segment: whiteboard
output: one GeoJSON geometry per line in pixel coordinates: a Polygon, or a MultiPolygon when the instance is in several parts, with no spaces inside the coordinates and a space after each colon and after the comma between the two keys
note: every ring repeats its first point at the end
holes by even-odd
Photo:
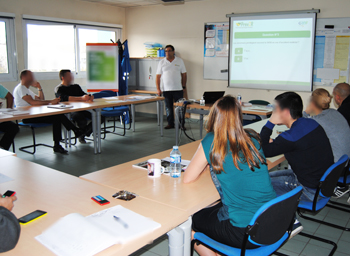
{"type": "MultiPolygon", "coordinates": [[[[228,57],[216,57],[212,58],[204,57],[204,64],[203,62],[204,70],[204,79],[211,80],[224,80],[228,81],[228,73],[222,73],[221,70],[228,70],[228,57]]],[[[325,27],[325,25],[334,25],[334,28],[345,28],[350,27],[350,17],[348,18],[323,18],[317,19],[316,25],[316,29],[321,29],[325,27]]],[[[229,22],[215,22],[211,23],[205,23],[205,25],[215,24],[229,24],[229,22]]],[[[204,34],[204,40],[205,38],[205,32],[204,34]]]]}
{"type": "Polygon", "coordinates": [[[228,54],[229,40],[229,36],[227,36],[227,54],[224,50],[219,52],[215,49],[223,42],[217,42],[217,28],[212,38],[209,34],[209,40],[212,39],[214,40],[216,45],[213,45],[214,49],[208,49],[207,47],[210,41],[208,43],[208,34],[206,33],[206,29],[208,26],[212,26],[216,28],[223,26],[227,28],[229,27],[229,22],[215,22],[211,23],[205,23],[204,40],[204,52],[203,56],[204,60],[204,79],[211,80],[228,80],[228,54]],[[209,56],[212,55],[207,51],[213,51],[214,56],[209,56]]]}

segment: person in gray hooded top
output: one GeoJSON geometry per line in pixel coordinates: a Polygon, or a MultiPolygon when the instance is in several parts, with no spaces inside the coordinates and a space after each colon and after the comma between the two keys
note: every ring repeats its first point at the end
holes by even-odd
{"type": "Polygon", "coordinates": [[[332,101],[332,97],[328,91],[324,89],[320,88],[312,92],[309,104],[303,115],[311,118],[318,122],[324,129],[330,141],[334,157],[334,162],[338,161],[341,156],[345,154],[350,155],[350,128],[346,120],[343,115],[336,110],[330,108],[330,104],[332,101]]]}

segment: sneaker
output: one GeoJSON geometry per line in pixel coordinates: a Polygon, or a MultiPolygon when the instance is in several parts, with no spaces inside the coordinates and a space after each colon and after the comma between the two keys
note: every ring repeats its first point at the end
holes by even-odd
{"type": "Polygon", "coordinates": [[[54,145],[53,150],[55,153],[68,154],[68,151],[64,149],[60,144],[59,146],[55,146],[54,145]]]}
{"type": "Polygon", "coordinates": [[[343,187],[337,186],[334,191],[332,197],[337,198],[339,198],[343,196],[350,191],[349,186],[345,187],[343,187]]]}
{"type": "Polygon", "coordinates": [[[86,144],[87,143],[85,139],[85,136],[80,136],[78,139],[78,141],[82,144],[86,144]]]}
{"type": "Polygon", "coordinates": [[[293,225],[293,228],[290,236],[289,239],[293,238],[295,236],[303,230],[303,227],[300,222],[296,219],[293,225]]]}

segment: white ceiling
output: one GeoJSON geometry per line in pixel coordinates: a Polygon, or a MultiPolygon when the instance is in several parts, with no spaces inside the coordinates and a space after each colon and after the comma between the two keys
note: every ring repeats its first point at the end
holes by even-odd
{"type": "MultiPolygon", "coordinates": [[[[164,4],[164,2],[160,0],[82,0],[80,1],[95,2],[105,4],[107,4],[122,7],[135,7],[140,6],[155,5],[164,4]]],[[[185,0],[185,2],[200,1],[204,1],[202,0],[185,0]]],[[[179,4],[183,4],[181,3],[176,3],[179,4]]]]}

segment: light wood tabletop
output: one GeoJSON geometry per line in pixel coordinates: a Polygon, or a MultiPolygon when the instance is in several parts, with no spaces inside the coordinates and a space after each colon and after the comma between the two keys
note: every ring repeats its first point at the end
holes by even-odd
{"type": "Polygon", "coordinates": [[[129,93],[133,93],[146,94],[152,94],[157,95],[158,93],[157,91],[143,90],[129,90],[129,93]]]}
{"type": "Polygon", "coordinates": [[[13,152],[2,149],[0,149],[0,158],[3,157],[12,156],[16,156],[16,153],[13,153],[13,152]]]}
{"type": "Polygon", "coordinates": [[[120,205],[142,215],[152,219],[161,224],[161,227],[153,232],[125,244],[121,245],[115,245],[97,255],[128,255],[156,239],[157,238],[187,220],[187,214],[183,211],[139,196],[128,202],[111,198],[117,190],[106,186],[101,186],[78,178],[13,156],[1,158],[1,173],[13,178],[14,180],[0,184],[0,190],[3,194],[6,190],[15,190],[18,198],[16,202],[13,212],[17,217],[21,217],[33,211],[38,210],[48,211],[47,215],[29,224],[22,226],[21,234],[19,242],[15,249],[3,254],[5,255],[54,255],[49,250],[38,242],[34,237],[40,234],[60,218],[75,212],[86,216],[91,214],[116,205],[120,205]],[[90,199],[91,196],[101,195],[111,202],[111,203],[102,207],[90,199]]]}
{"type": "MultiPolygon", "coordinates": [[[[169,156],[171,149],[165,151],[145,157],[119,165],[85,175],[79,177],[83,179],[113,188],[121,188],[135,193],[152,200],[184,210],[190,215],[211,204],[220,198],[210,176],[209,170],[204,171],[201,175],[198,180],[190,184],[185,184],[182,182],[183,174],[181,178],[172,178],[167,175],[163,175],[159,178],[149,178],[146,170],[131,166],[144,161],[153,158],[161,159],[169,156]]],[[[200,141],[196,141],[179,147],[183,160],[191,160],[199,145],[200,141]]],[[[281,163],[286,158],[283,155],[267,159],[268,168],[270,169],[281,163]]]]}
{"type": "MultiPolygon", "coordinates": [[[[264,116],[268,116],[272,114],[272,109],[261,106],[254,105],[250,107],[242,107],[242,113],[244,114],[248,114],[264,116]]],[[[208,110],[208,112],[211,108],[213,104],[205,104],[204,106],[200,106],[202,105],[196,103],[192,103],[187,105],[187,108],[208,110]]],[[[183,104],[183,103],[176,102],[178,103],[174,103],[174,105],[175,107],[184,105],[183,104]]]]}
{"type": "Polygon", "coordinates": [[[23,111],[29,111],[29,114],[19,115],[14,115],[0,114],[0,122],[11,121],[22,119],[40,117],[53,115],[64,114],[80,111],[95,109],[99,109],[109,107],[123,106],[124,105],[140,104],[164,100],[164,97],[154,96],[150,96],[146,98],[133,98],[141,95],[126,95],[124,96],[118,96],[111,98],[107,99],[107,98],[96,99],[92,102],[62,102],[66,105],[73,106],[72,108],[59,109],[55,108],[50,108],[46,105],[42,106],[34,106],[20,107],[16,109],[23,111]]]}

